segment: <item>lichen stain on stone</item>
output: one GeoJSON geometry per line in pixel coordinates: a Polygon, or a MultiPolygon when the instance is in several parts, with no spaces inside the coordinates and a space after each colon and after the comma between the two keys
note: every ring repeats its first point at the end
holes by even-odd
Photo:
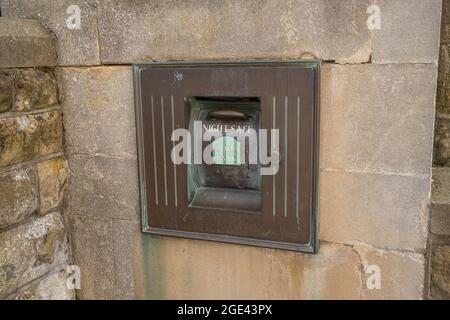
{"type": "Polygon", "coordinates": [[[26,174],[25,175],[25,171],[15,170],[12,172],[14,173],[13,177],[15,181],[23,181],[25,180],[30,181],[30,177],[26,174]]]}
{"type": "Polygon", "coordinates": [[[155,236],[147,234],[143,234],[141,237],[139,250],[141,251],[136,256],[139,261],[135,261],[135,265],[140,266],[136,277],[138,281],[136,283],[143,283],[139,293],[138,291],[139,296],[143,294],[142,298],[149,299],[162,299],[166,298],[166,292],[165,287],[166,283],[165,278],[166,267],[162,261],[162,253],[161,244],[162,240],[159,236],[155,236]]]}
{"type": "Polygon", "coordinates": [[[12,225],[21,221],[33,214],[37,208],[36,189],[34,182],[35,178],[33,170],[28,167],[24,167],[19,169],[14,169],[4,175],[0,175],[0,229],[12,225]]]}
{"type": "Polygon", "coordinates": [[[29,227],[27,229],[25,235],[26,239],[32,240],[35,239],[43,237],[48,231],[48,229],[52,224],[52,217],[48,215],[41,219],[33,221],[29,227]]]}
{"type": "Polygon", "coordinates": [[[31,126],[32,123],[28,118],[24,117],[18,117],[17,119],[16,117],[17,128],[19,131],[23,131],[27,129],[29,127],[31,127],[31,129],[35,129],[36,127],[36,125],[31,126]]]}
{"type": "Polygon", "coordinates": [[[14,163],[30,159],[39,156],[60,151],[62,147],[62,130],[61,115],[60,111],[52,111],[34,115],[29,115],[25,117],[15,118],[6,118],[0,119],[0,166],[8,165],[14,163]]]}
{"type": "Polygon", "coordinates": [[[27,231],[25,235],[26,238],[34,241],[34,247],[36,251],[36,260],[35,265],[46,264],[52,264],[54,260],[57,247],[58,244],[63,242],[64,233],[61,221],[55,220],[53,216],[47,215],[42,219],[33,221],[30,227],[27,231]]]}
{"type": "Polygon", "coordinates": [[[16,111],[29,111],[49,107],[57,103],[57,97],[56,80],[49,70],[43,70],[30,68],[22,70],[16,72],[16,97],[15,101],[16,111]]]}
{"type": "Polygon", "coordinates": [[[58,243],[62,240],[60,234],[56,234],[58,232],[53,230],[48,233],[42,238],[36,241],[35,247],[37,252],[37,256],[36,265],[43,264],[47,264],[49,265],[53,263],[54,259],[54,254],[56,250],[57,243],[58,243]]]}
{"type": "Polygon", "coordinates": [[[7,281],[12,279],[16,276],[15,272],[16,268],[15,265],[11,264],[7,264],[3,265],[0,265],[0,278],[5,278],[6,280],[7,281]]]}

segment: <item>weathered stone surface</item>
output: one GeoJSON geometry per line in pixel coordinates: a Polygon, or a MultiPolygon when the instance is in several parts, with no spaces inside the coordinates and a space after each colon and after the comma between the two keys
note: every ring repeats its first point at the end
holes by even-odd
{"type": "Polygon", "coordinates": [[[62,105],[65,116],[66,151],[70,154],[74,153],[83,154],[98,154],[112,156],[136,156],[135,124],[132,67],[126,66],[110,66],[108,67],[80,68],[62,68],[60,74],[61,84],[63,88],[63,98],[62,105]]]}
{"type": "MultiPolygon", "coordinates": [[[[439,69],[438,85],[437,96],[437,113],[443,115],[450,115],[450,44],[442,44],[440,52],[439,69]]],[[[448,28],[450,31],[450,21],[448,28]]]]}
{"type": "Polygon", "coordinates": [[[368,173],[322,171],[320,175],[320,239],[326,241],[351,244],[366,243],[379,248],[406,249],[424,249],[426,244],[426,237],[428,229],[428,207],[430,188],[429,178],[374,174],[368,173]]]}
{"type": "Polygon", "coordinates": [[[431,201],[431,214],[429,244],[429,293],[430,299],[450,299],[450,167],[450,78],[450,1],[444,0],[443,5],[441,35],[441,49],[440,53],[438,83],[435,138],[434,155],[434,164],[441,167],[437,167],[433,168],[433,177],[431,201]]]}
{"type": "MultiPolygon", "coordinates": [[[[0,52],[0,68],[5,67],[27,67],[50,66],[56,65],[56,52],[55,39],[48,30],[46,30],[40,22],[36,20],[22,19],[15,19],[0,17],[0,43],[2,44],[0,52]]],[[[2,8],[3,10],[3,1],[2,8]]]]}
{"type": "Polygon", "coordinates": [[[196,241],[177,238],[142,235],[141,257],[137,260],[140,264],[136,283],[144,288],[138,288],[139,297],[162,299],[359,299],[362,291],[361,284],[361,268],[360,259],[356,252],[347,246],[328,244],[322,244],[318,255],[302,254],[293,252],[203,241],[196,241]]]}
{"type": "Polygon", "coordinates": [[[35,157],[55,153],[61,151],[62,147],[62,127],[61,112],[58,110],[42,113],[17,117],[12,117],[0,118],[0,167],[8,165],[22,161],[31,159],[35,157]]]}
{"type": "Polygon", "coordinates": [[[37,210],[37,196],[35,171],[29,167],[24,167],[0,175],[0,229],[10,226],[19,222],[28,217],[37,210]]]}
{"type": "Polygon", "coordinates": [[[45,274],[55,267],[63,264],[68,261],[68,246],[67,237],[60,213],[55,212],[36,219],[26,224],[7,231],[0,234],[0,297],[3,297],[15,290],[19,287],[45,274]]]}
{"type": "Polygon", "coordinates": [[[102,157],[80,156],[73,155],[69,157],[70,176],[69,181],[69,185],[70,195],[68,200],[69,210],[70,214],[74,214],[91,215],[106,218],[122,218],[130,220],[139,221],[139,200],[137,159],[133,158],[116,158],[102,157]]]}
{"type": "Polygon", "coordinates": [[[439,118],[442,115],[450,116],[450,80],[449,78],[449,83],[441,83],[438,85],[437,96],[437,111],[439,118]]]}
{"type": "Polygon", "coordinates": [[[423,298],[424,290],[424,282],[425,260],[423,255],[414,253],[407,253],[374,249],[367,246],[358,245],[353,248],[360,254],[364,269],[364,274],[363,278],[364,284],[364,290],[363,299],[400,299],[415,300],[423,298]],[[373,270],[367,268],[371,266],[377,266],[380,271],[380,283],[381,287],[379,289],[367,287],[367,282],[370,282],[370,278],[373,274],[373,270]]]}
{"type": "Polygon", "coordinates": [[[67,288],[67,274],[64,268],[48,275],[37,283],[30,286],[21,291],[17,294],[12,295],[9,299],[22,300],[75,300],[75,290],[67,288]]]}
{"type": "Polygon", "coordinates": [[[80,266],[88,278],[78,293],[79,299],[110,298],[219,299],[321,299],[359,299],[362,293],[360,257],[350,247],[323,243],[318,255],[301,254],[293,252],[211,242],[153,236],[140,233],[140,223],[113,219],[111,232],[109,220],[80,216],[71,216],[71,221],[77,220],[78,228],[74,236],[81,235],[76,241],[75,263],[80,266]],[[96,279],[102,280],[103,288],[96,283],[96,279]],[[114,262],[111,256],[114,251],[114,262]],[[336,279],[331,282],[326,279],[336,279]]]}
{"type": "Polygon", "coordinates": [[[0,112],[5,112],[10,110],[12,106],[13,96],[13,82],[12,78],[9,74],[1,72],[0,73],[0,112]]]}
{"type": "Polygon", "coordinates": [[[450,168],[442,167],[443,168],[435,167],[432,172],[433,177],[432,190],[432,202],[440,204],[450,204],[450,168]]]}
{"type": "Polygon", "coordinates": [[[435,166],[450,167],[450,119],[438,118],[437,117],[436,121],[434,141],[434,149],[433,162],[435,166]]]}
{"type": "Polygon", "coordinates": [[[434,103],[437,71],[435,65],[369,65],[342,66],[325,64],[323,68],[322,80],[321,133],[321,168],[342,169],[408,174],[430,174],[434,120],[434,103]]]}
{"type": "Polygon", "coordinates": [[[143,287],[141,283],[137,282],[136,276],[138,267],[137,260],[141,239],[145,235],[141,233],[141,225],[139,221],[129,221],[114,219],[113,222],[113,237],[115,264],[114,266],[115,278],[115,298],[120,299],[134,299],[138,297],[143,298],[142,291],[138,288],[143,287]]]}
{"type": "Polygon", "coordinates": [[[435,234],[450,235],[450,168],[441,167],[443,168],[433,168],[433,182],[431,192],[431,222],[430,226],[431,232],[435,234]]]}
{"type": "Polygon", "coordinates": [[[47,0],[10,0],[1,2],[2,15],[17,18],[24,18],[39,19],[55,34],[57,38],[58,65],[90,65],[99,64],[99,54],[97,24],[97,0],[86,1],[80,0],[61,0],[57,1],[47,0]],[[67,25],[67,20],[72,21],[74,12],[69,7],[75,5],[80,9],[80,29],[69,29],[67,25]]]}
{"type": "Polygon", "coordinates": [[[381,29],[376,29],[371,32],[371,38],[373,51],[372,58],[372,62],[377,63],[434,63],[438,62],[439,50],[440,26],[441,0],[430,0],[426,1],[418,0],[380,0],[375,3],[380,7],[381,19],[381,29]]]}
{"type": "Polygon", "coordinates": [[[346,0],[337,2],[327,0],[273,1],[269,0],[257,1],[208,1],[204,0],[192,2],[168,1],[145,1],[105,0],[99,2],[99,26],[101,61],[105,63],[127,63],[145,60],[247,58],[299,57],[308,52],[323,59],[357,63],[369,61],[371,53],[366,10],[370,1],[362,0],[346,0]]]}
{"type": "Polygon", "coordinates": [[[57,88],[55,79],[49,70],[29,69],[22,70],[18,70],[15,74],[15,111],[29,111],[49,107],[57,104],[57,88]]]}
{"type": "Polygon", "coordinates": [[[67,164],[64,158],[60,157],[38,163],[37,167],[39,179],[40,210],[42,212],[43,212],[62,206],[65,192],[68,173],[67,170],[67,164]]]}
{"type": "Polygon", "coordinates": [[[84,216],[70,215],[70,223],[72,251],[74,263],[80,267],[81,275],[81,289],[77,294],[77,298],[82,299],[110,299],[114,298],[114,253],[112,233],[112,220],[103,218],[84,216]]]}
{"type": "Polygon", "coordinates": [[[433,248],[432,247],[431,270],[431,294],[434,299],[450,299],[450,245],[439,245],[433,248]]]}
{"type": "Polygon", "coordinates": [[[431,203],[430,216],[431,221],[430,226],[430,231],[435,234],[442,235],[450,235],[450,203],[445,204],[431,203]]]}
{"type": "Polygon", "coordinates": [[[438,79],[437,102],[437,113],[440,114],[450,115],[450,5],[449,1],[445,0],[443,3],[442,12],[441,35],[441,43],[439,63],[439,75],[438,79]]]}

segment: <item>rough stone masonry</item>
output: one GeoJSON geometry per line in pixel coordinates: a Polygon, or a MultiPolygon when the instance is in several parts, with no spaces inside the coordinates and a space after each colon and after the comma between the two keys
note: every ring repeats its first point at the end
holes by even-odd
{"type": "Polygon", "coordinates": [[[431,204],[431,213],[428,260],[429,268],[429,297],[435,299],[450,299],[450,1],[443,1],[441,37],[438,82],[436,112],[435,136],[434,143],[433,168],[433,178],[431,204]]]}
{"type": "MultiPolygon", "coordinates": [[[[54,72],[57,76],[63,116],[65,149],[69,167],[65,215],[69,222],[73,260],[81,269],[81,288],[77,293],[78,299],[142,298],[305,299],[309,298],[376,299],[419,299],[428,297],[427,271],[430,199],[437,70],[442,1],[438,0],[380,0],[381,29],[367,29],[367,9],[373,0],[319,0],[183,1],[105,0],[99,1],[63,0],[10,0],[1,4],[2,14],[9,17],[38,19],[56,35],[58,55],[54,72]],[[320,186],[320,251],[318,255],[211,242],[152,236],[141,233],[139,205],[132,67],[133,62],[180,60],[298,59],[312,55],[323,60],[322,80],[320,186]],[[68,29],[65,25],[68,5],[78,5],[81,13],[81,29],[68,29]],[[373,290],[366,284],[373,265],[381,270],[381,287],[373,290]]],[[[27,146],[28,130],[19,138],[12,137],[1,166],[8,167],[17,161],[27,161],[36,154],[53,154],[52,135],[60,136],[56,127],[38,140],[44,145],[27,146]]],[[[55,125],[52,108],[46,119],[34,119],[38,111],[28,111],[29,105],[19,106],[25,111],[13,111],[8,103],[0,108],[8,115],[26,114],[36,131],[55,125]]],[[[441,289],[447,266],[445,249],[437,249],[432,256],[437,273],[432,279],[441,289]]],[[[23,121],[5,120],[7,131],[23,127],[23,121]]],[[[22,204],[32,207],[52,202],[29,199],[22,204]]],[[[58,272],[54,274],[47,283],[58,283],[58,272]]],[[[45,192],[38,195],[59,194],[64,200],[64,192],[45,192]]],[[[0,96],[1,102],[14,99],[6,94],[0,96]]],[[[20,96],[19,101],[35,101],[31,97],[20,96]]],[[[24,208],[15,220],[28,214],[24,208]]],[[[50,83],[44,75],[37,76],[41,81],[50,83]]],[[[38,285],[34,291],[41,292],[44,285],[38,285]]],[[[3,80],[1,86],[8,86],[9,80],[3,80]]],[[[16,229],[7,228],[3,235],[16,229]]]]}
{"type": "Polygon", "coordinates": [[[55,38],[36,20],[0,18],[0,41],[2,45],[0,56],[0,298],[17,299],[74,299],[74,291],[67,289],[66,283],[67,277],[65,268],[70,261],[70,251],[66,226],[63,213],[63,207],[67,182],[67,162],[63,154],[63,139],[62,114],[58,99],[58,92],[54,69],[56,62],[55,38]]]}

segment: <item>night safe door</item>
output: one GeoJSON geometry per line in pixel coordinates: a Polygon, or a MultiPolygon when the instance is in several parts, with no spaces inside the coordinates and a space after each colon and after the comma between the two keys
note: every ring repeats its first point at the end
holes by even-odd
{"type": "Polygon", "coordinates": [[[318,247],[317,235],[318,139],[320,62],[315,60],[275,62],[157,63],[135,65],[135,90],[141,205],[143,231],[148,233],[245,244],[317,253],[318,247]]]}

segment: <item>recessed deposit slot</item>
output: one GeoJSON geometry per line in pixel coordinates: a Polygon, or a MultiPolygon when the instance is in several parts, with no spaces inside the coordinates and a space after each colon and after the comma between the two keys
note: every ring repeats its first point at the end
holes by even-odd
{"type": "MultiPolygon", "coordinates": [[[[259,98],[219,97],[189,97],[185,99],[189,105],[190,113],[189,129],[193,140],[198,135],[194,130],[201,128],[201,134],[203,138],[201,151],[202,155],[210,155],[209,159],[205,156],[201,164],[189,164],[188,171],[188,182],[190,203],[191,207],[213,208],[219,210],[247,211],[252,212],[261,212],[261,182],[260,167],[258,163],[258,132],[261,122],[260,115],[261,111],[259,98]],[[252,155],[254,164],[249,160],[252,155]]],[[[191,145],[196,145],[194,140],[191,145]]]]}

